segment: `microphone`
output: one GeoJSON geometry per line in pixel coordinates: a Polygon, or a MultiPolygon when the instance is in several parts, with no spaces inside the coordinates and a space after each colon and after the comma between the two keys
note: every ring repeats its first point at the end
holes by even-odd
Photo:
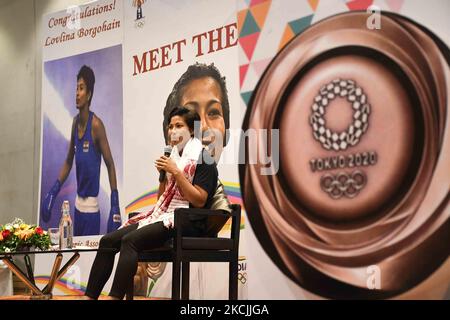
{"type": "MultiPolygon", "coordinates": [[[[172,151],[172,146],[168,145],[167,144],[164,148],[164,155],[167,157],[169,157],[172,151]]],[[[160,171],[159,182],[163,182],[166,176],[166,172],[163,170],[160,171]]]]}

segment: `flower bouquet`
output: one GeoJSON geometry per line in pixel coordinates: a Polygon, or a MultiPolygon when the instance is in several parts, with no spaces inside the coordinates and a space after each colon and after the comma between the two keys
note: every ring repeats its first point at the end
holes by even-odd
{"type": "Polygon", "coordinates": [[[0,225],[0,252],[4,252],[27,251],[36,248],[43,250],[50,248],[51,244],[48,233],[38,226],[25,224],[23,220],[16,217],[13,222],[4,225],[0,225]]]}

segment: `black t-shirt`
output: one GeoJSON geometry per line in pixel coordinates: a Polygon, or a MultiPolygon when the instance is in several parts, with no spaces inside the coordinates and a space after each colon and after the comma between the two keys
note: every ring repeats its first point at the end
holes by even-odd
{"type": "MultiPolygon", "coordinates": [[[[203,151],[199,158],[196,169],[192,184],[198,186],[207,192],[208,194],[207,200],[203,208],[211,208],[212,199],[216,190],[217,186],[218,176],[218,172],[216,164],[208,152],[204,148],[203,151]]],[[[191,203],[189,207],[192,207],[191,203]]]]}

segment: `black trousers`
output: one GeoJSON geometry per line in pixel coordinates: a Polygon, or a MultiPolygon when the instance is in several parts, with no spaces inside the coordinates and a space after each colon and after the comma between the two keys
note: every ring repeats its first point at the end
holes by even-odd
{"type": "MultiPolygon", "coordinates": [[[[149,250],[163,246],[165,242],[174,236],[176,230],[166,228],[161,221],[143,227],[139,229],[137,224],[127,226],[107,234],[102,237],[99,244],[99,248],[92,266],[85,294],[91,298],[97,299],[110,276],[114,265],[115,254],[120,251],[120,255],[110,293],[111,296],[121,299],[125,296],[126,291],[132,280],[137,270],[138,262],[138,255],[140,251],[149,250]]],[[[182,219],[183,231],[183,235],[190,236],[201,236],[205,233],[206,225],[206,220],[191,221],[188,219],[182,219]]]]}

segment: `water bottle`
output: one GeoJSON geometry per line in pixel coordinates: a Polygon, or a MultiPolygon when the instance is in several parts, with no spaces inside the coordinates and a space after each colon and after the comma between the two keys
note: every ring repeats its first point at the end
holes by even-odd
{"type": "Polygon", "coordinates": [[[62,214],[59,226],[60,237],[59,240],[59,245],[60,249],[72,248],[73,246],[73,226],[72,221],[70,215],[70,210],[69,201],[65,200],[62,205],[61,212],[62,210],[62,214]]]}

